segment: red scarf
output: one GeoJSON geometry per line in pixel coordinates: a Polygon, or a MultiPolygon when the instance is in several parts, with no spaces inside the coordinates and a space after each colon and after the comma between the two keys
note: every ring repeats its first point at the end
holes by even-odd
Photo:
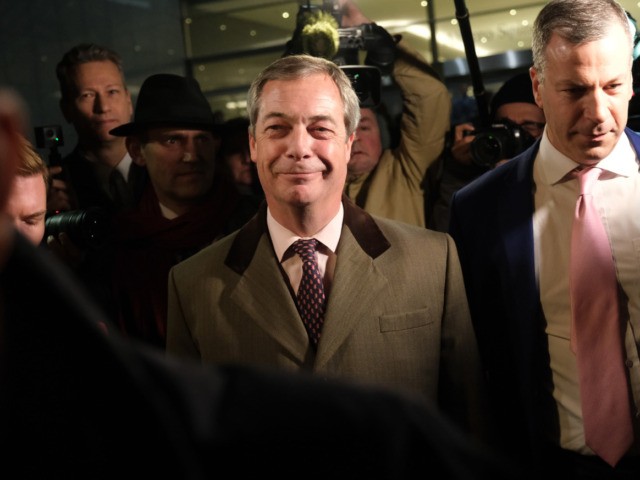
{"type": "Polygon", "coordinates": [[[163,218],[155,191],[149,183],[138,206],[134,210],[118,215],[114,221],[115,249],[112,282],[116,312],[116,323],[124,334],[164,348],[166,335],[168,273],[171,267],[228,233],[227,228],[237,202],[237,194],[234,187],[218,180],[212,190],[212,194],[187,213],[171,220],[163,218]]]}

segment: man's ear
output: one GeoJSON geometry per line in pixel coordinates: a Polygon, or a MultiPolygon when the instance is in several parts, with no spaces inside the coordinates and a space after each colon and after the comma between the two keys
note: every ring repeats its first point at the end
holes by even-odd
{"type": "Polygon", "coordinates": [[[142,167],[146,166],[146,162],[142,153],[142,143],[138,136],[128,136],[125,140],[125,144],[128,152],[131,157],[133,162],[137,165],[142,167]]]}
{"type": "Polygon", "coordinates": [[[256,140],[250,128],[249,131],[249,151],[250,157],[252,162],[256,163],[257,157],[257,151],[256,140]]]}
{"type": "Polygon", "coordinates": [[[540,87],[541,83],[540,80],[539,75],[535,67],[530,67],[529,72],[532,83],[533,94],[535,102],[539,108],[544,109],[543,104],[542,96],[540,92],[540,87]]]}

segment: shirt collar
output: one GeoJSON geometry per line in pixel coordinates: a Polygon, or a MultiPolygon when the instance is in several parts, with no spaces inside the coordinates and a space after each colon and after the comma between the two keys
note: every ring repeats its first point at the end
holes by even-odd
{"type": "MultiPolygon", "coordinates": [[[[267,207],[267,224],[277,258],[281,261],[289,247],[297,240],[301,238],[282,225],[277,222],[267,207]]],[[[342,228],[344,216],[344,209],[342,203],[340,203],[339,211],[328,224],[312,236],[333,252],[336,251],[342,228]]]]}
{"type": "Polygon", "coordinates": [[[131,164],[132,164],[132,159],[128,152],[127,152],[123,158],[118,164],[115,168],[120,172],[125,180],[126,181],[128,181],[128,176],[131,164]]]}
{"type": "MultiPolygon", "coordinates": [[[[539,162],[541,179],[545,184],[550,185],[557,183],[563,180],[567,174],[579,166],[579,165],[554,147],[548,139],[546,130],[545,129],[540,145],[536,161],[539,162]]],[[[636,153],[631,144],[627,135],[623,134],[619,139],[611,153],[597,164],[598,167],[618,175],[628,177],[638,171],[638,164],[636,160],[636,153]]]]}

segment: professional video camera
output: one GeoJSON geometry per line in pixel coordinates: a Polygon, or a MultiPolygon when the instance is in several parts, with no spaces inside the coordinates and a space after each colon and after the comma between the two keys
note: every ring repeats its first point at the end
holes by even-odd
{"type": "Polygon", "coordinates": [[[48,217],[45,221],[45,238],[51,235],[56,237],[63,232],[67,234],[75,246],[83,250],[91,248],[99,248],[104,245],[111,231],[109,219],[105,211],[98,207],[92,207],[86,209],[69,211],[58,213],[48,217]]]}
{"type": "Polygon", "coordinates": [[[493,124],[488,127],[483,129],[465,132],[465,136],[471,135],[475,136],[470,145],[473,162],[482,167],[492,168],[498,161],[511,158],[522,152],[534,143],[535,139],[525,130],[519,125],[507,119],[502,119],[500,123],[493,124]]]}
{"type": "Polygon", "coordinates": [[[353,27],[340,28],[342,17],[339,4],[334,0],[323,0],[322,5],[312,5],[310,1],[300,4],[296,20],[296,26],[291,39],[286,44],[285,55],[305,53],[331,60],[342,68],[351,80],[360,101],[360,107],[375,107],[380,103],[382,76],[391,74],[396,53],[394,40],[388,32],[376,24],[365,24],[353,27]],[[366,52],[365,65],[360,65],[360,51],[366,52]]]}

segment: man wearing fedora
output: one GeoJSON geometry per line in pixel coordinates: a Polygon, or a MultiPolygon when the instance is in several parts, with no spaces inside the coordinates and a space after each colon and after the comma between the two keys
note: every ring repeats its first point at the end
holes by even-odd
{"type": "Polygon", "coordinates": [[[146,169],[150,180],[137,206],[115,216],[113,226],[113,254],[109,287],[113,297],[110,305],[115,323],[124,334],[163,348],[165,344],[168,270],[174,265],[235,228],[235,222],[244,220],[243,216],[236,216],[241,205],[238,194],[227,177],[216,172],[215,165],[220,139],[211,109],[196,80],[172,74],[154,74],[142,83],[135,109],[134,120],[109,131],[112,135],[126,138],[126,146],[134,164],[146,169]]]}

